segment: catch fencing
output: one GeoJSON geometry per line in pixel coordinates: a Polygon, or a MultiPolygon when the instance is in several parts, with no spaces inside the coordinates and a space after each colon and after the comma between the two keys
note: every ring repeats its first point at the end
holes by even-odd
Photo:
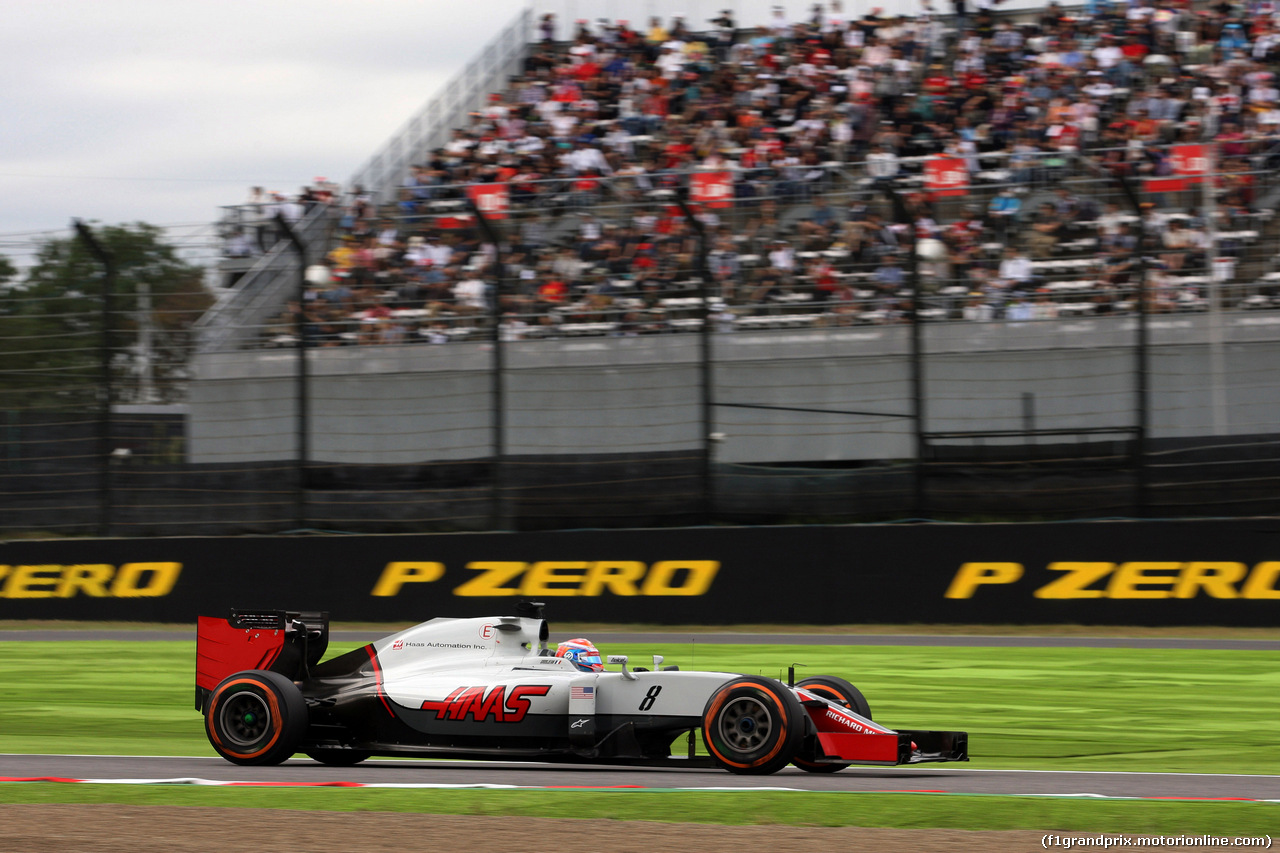
{"type": "Polygon", "coordinates": [[[1136,155],[1132,149],[982,155],[976,164],[905,158],[894,178],[875,180],[862,163],[792,164],[761,170],[721,169],[522,181],[483,187],[431,187],[410,211],[387,205],[409,260],[385,265],[366,287],[297,265],[274,291],[278,312],[234,295],[198,328],[218,331],[160,348],[154,329],[195,323],[194,309],[144,307],[136,294],[104,304],[97,279],[49,316],[63,325],[55,338],[4,314],[8,349],[70,360],[3,370],[6,422],[0,485],[5,530],[134,535],[322,530],[363,531],[519,530],[741,523],[1240,516],[1277,512],[1280,333],[1271,199],[1277,194],[1269,141],[1257,140],[1238,156],[1209,143],[1136,155]],[[439,242],[471,253],[440,285],[417,263],[439,242]],[[483,284],[473,305],[450,289],[467,278],[483,284]],[[308,310],[287,313],[291,296],[308,310]]]}

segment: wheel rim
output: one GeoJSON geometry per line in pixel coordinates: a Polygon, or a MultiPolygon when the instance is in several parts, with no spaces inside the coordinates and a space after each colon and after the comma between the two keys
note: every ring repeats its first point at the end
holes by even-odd
{"type": "Polygon", "coordinates": [[[257,742],[271,730],[271,715],[270,708],[262,697],[251,691],[242,691],[227,699],[219,712],[220,727],[226,739],[238,746],[249,746],[257,742]]]}
{"type": "Polygon", "coordinates": [[[767,743],[773,731],[774,725],[773,717],[768,707],[759,699],[752,697],[739,697],[726,704],[721,713],[718,728],[723,739],[734,750],[743,753],[755,751],[767,743]]]}

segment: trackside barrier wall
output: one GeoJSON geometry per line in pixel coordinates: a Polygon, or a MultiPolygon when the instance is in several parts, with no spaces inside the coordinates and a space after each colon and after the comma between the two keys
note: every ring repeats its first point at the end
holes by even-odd
{"type": "Polygon", "coordinates": [[[519,596],[545,601],[552,621],[681,624],[1023,623],[1274,626],[1280,613],[1280,520],[1133,522],[991,525],[838,526],[333,537],[175,538],[17,541],[0,545],[0,618],[193,622],[198,614],[218,615],[233,607],[329,610],[335,621],[417,622],[437,616],[474,616],[510,612],[519,596]]]}

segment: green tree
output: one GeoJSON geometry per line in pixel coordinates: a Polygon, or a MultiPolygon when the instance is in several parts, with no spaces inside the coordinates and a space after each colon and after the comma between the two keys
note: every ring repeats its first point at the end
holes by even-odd
{"type": "MultiPolygon", "coordinates": [[[[77,236],[49,239],[38,248],[34,265],[20,279],[6,258],[0,265],[0,409],[80,409],[101,404],[103,315],[102,304],[103,266],[77,236]]],[[[116,271],[111,304],[109,350],[116,401],[171,401],[180,397],[193,342],[192,325],[213,300],[203,286],[203,270],[181,259],[160,228],[144,223],[93,227],[94,236],[113,260],[116,271]]]]}

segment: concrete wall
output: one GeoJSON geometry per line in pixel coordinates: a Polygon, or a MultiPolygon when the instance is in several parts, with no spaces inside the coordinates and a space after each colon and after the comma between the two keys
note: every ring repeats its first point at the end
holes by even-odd
{"type": "MultiPolygon", "coordinates": [[[[717,406],[714,431],[726,434],[716,453],[721,462],[799,462],[912,457],[910,328],[893,326],[721,334],[713,336],[715,400],[725,403],[823,410],[819,413],[717,406]]],[[[1076,429],[1131,426],[1135,423],[1136,327],[1133,317],[1022,323],[949,323],[924,326],[926,429],[932,432],[1016,429],[1076,429]]],[[[698,450],[700,445],[700,340],[694,335],[515,342],[505,345],[508,455],[698,450]]],[[[491,343],[323,349],[310,351],[313,461],[361,464],[394,464],[482,458],[491,454],[491,343]]],[[[1150,353],[1151,437],[1164,438],[1273,432],[1280,418],[1280,316],[1235,313],[1220,319],[1188,314],[1152,320],[1150,353]]],[[[296,353],[268,350],[202,355],[190,396],[190,460],[197,463],[293,459],[296,452],[296,353]]]]}

